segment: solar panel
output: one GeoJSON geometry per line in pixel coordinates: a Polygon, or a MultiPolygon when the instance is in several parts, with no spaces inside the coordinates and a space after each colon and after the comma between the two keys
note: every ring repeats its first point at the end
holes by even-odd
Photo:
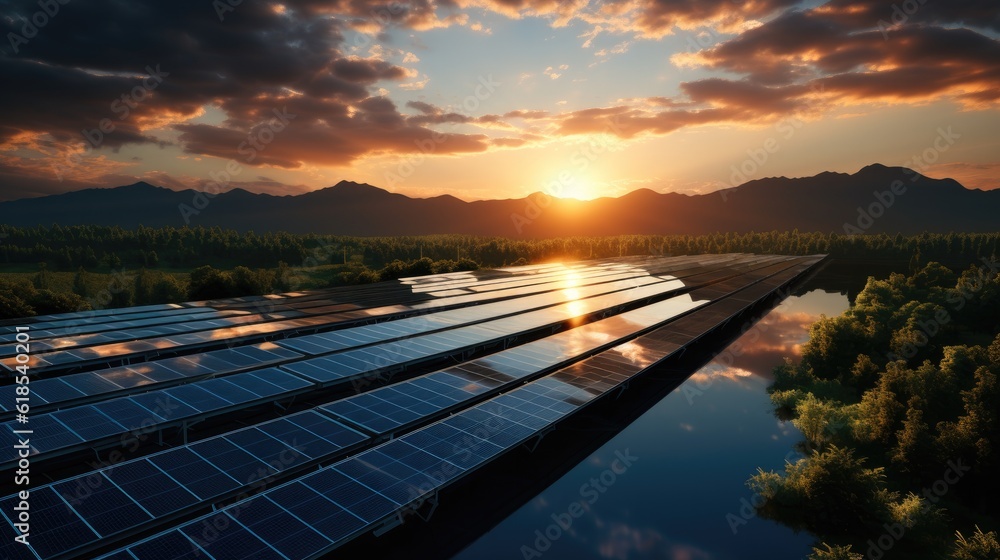
{"type": "Polygon", "coordinates": [[[240,483],[187,448],[179,448],[171,453],[151,456],[148,460],[175,480],[182,481],[185,488],[201,500],[205,500],[228,492],[240,487],[240,483]]]}
{"type": "Polygon", "coordinates": [[[336,542],[363,527],[365,523],[361,518],[323,496],[322,494],[300,482],[293,483],[276,488],[268,493],[267,499],[279,504],[285,509],[327,537],[331,542],[336,542]]]}
{"type": "MultiPolygon", "coordinates": [[[[630,337],[664,317],[671,304],[644,307],[621,315],[620,306],[664,293],[651,287],[595,297],[569,309],[546,309],[425,335],[384,348],[368,347],[248,373],[152,392],[119,401],[127,404],[118,417],[115,409],[96,408],[115,420],[133,419],[137,409],[159,413],[149,400],[166,395],[189,407],[173,420],[257,402],[266,391],[271,398],[312,386],[295,371],[307,364],[323,375],[341,380],[359,361],[367,368],[387,368],[450,351],[469,340],[490,340],[605,308],[620,313],[602,327],[603,340],[589,339],[582,330],[517,347],[482,360],[365,393],[334,404],[353,414],[406,422],[427,421],[446,407],[467,406],[556,366],[563,369],[350,458],[213,514],[184,524],[182,532],[171,531],[130,546],[135,557],[157,557],[155,550],[171,549],[178,558],[201,547],[215,557],[301,557],[320,553],[414,502],[418,497],[480,466],[569,414],[677,349],[674,339],[664,328],[606,349],[618,338],[630,337]],[[204,527],[225,518],[238,542],[227,543],[227,537],[205,538],[204,527]],[[566,368],[561,358],[575,359],[588,349],[604,351],[566,368]],[[253,514],[240,516],[241,508],[253,508],[253,514]]],[[[106,471],[108,511],[88,510],[86,516],[97,518],[101,534],[155,521],[154,517],[188,507],[189,499],[199,503],[240,489],[245,483],[208,464],[209,456],[230,471],[250,475],[252,467],[278,461],[290,448],[302,445],[303,460],[335,456],[339,439],[348,446],[359,445],[366,437],[312,411],[150,456],[134,473],[106,471]],[[182,490],[178,504],[152,510],[154,481],[174,481],[182,490]],[[147,515],[115,515],[131,504],[147,515]]],[[[763,282],[726,305],[708,306],[709,328],[740,310],[747,299],[768,293],[763,282]]],[[[758,274],[731,286],[746,286],[747,281],[772,280],[767,286],[781,285],[779,271],[792,268],[768,264],[768,259],[746,259],[748,269],[758,265],[758,274]]],[[[253,367],[254,358],[266,359],[265,351],[237,355],[229,350],[230,358],[219,358],[234,367],[253,367]]],[[[61,424],[53,414],[32,417],[54,427],[71,423],[80,412],[73,412],[61,424]]],[[[701,324],[695,321],[685,321],[693,331],[701,324]]]]}
{"type": "MultiPolygon", "coordinates": [[[[97,484],[88,480],[89,493],[81,497],[67,499],[71,506],[98,534],[104,536],[116,533],[122,529],[132,526],[136,520],[147,520],[153,517],[107,478],[102,476],[97,484]]],[[[56,492],[65,497],[71,495],[79,481],[69,481],[52,487],[56,492]]]]}
{"type": "Polygon", "coordinates": [[[129,552],[136,558],[143,560],[204,560],[207,556],[206,551],[179,531],[172,530],[151,540],[144,541],[130,547],[129,552]]]}
{"type": "Polygon", "coordinates": [[[75,445],[85,440],[55,418],[48,415],[34,415],[30,420],[30,429],[34,432],[29,435],[16,435],[12,430],[23,430],[26,426],[12,422],[6,422],[0,430],[0,434],[4,440],[4,444],[0,449],[0,455],[5,463],[16,461],[17,451],[14,446],[21,439],[28,440],[32,453],[35,454],[53,449],[75,445]]]}
{"type": "Polygon", "coordinates": [[[269,499],[252,500],[253,501],[240,510],[238,519],[240,524],[272,546],[276,550],[290,558],[307,558],[329,545],[331,541],[287,510],[277,505],[269,499]]]}
{"type": "MultiPolygon", "coordinates": [[[[41,379],[32,382],[31,387],[32,396],[41,398],[46,402],[50,402],[73,399],[83,397],[84,393],[69,385],[61,379],[54,378],[52,379],[41,379]]],[[[10,393],[10,402],[14,402],[14,396],[13,394],[14,386],[4,387],[5,393],[10,393]]]]}
{"type": "MultiPolygon", "coordinates": [[[[30,499],[30,543],[35,552],[44,558],[50,557],[99,537],[75,511],[51,488],[31,489],[30,499]]],[[[19,501],[17,497],[11,497],[0,501],[3,512],[12,512],[19,501]]],[[[14,546],[23,547],[23,545],[17,544],[14,546]]]]}
{"type": "MultiPolygon", "coordinates": [[[[391,514],[400,504],[395,502],[337,470],[327,468],[299,479],[302,484],[327,497],[336,504],[352,514],[365,523],[370,523],[391,514]]],[[[305,516],[304,520],[312,525],[311,516],[305,516]]],[[[285,502],[278,502],[284,506],[285,502]]]]}
{"type": "Polygon", "coordinates": [[[198,503],[198,498],[177,481],[166,474],[149,461],[139,460],[116,465],[111,469],[104,471],[104,475],[132,497],[147,511],[155,517],[160,517],[183,509],[198,503]]]}
{"type": "MultiPolygon", "coordinates": [[[[207,440],[190,445],[191,450],[203,457],[242,485],[248,484],[265,478],[276,470],[254,454],[243,444],[253,444],[245,438],[243,442],[235,443],[226,438],[212,438],[207,440]]],[[[267,438],[265,434],[260,433],[258,439],[267,438]]]]}
{"type": "Polygon", "coordinates": [[[125,428],[115,420],[91,406],[84,406],[52,413],[52,417],[68,426],[72,426],[74,431],[86,440],[95,440],[121,433],[125,428]]]}
{"type": "Polygon", "coordinates": [[[164,392],[172,398],[176,399],[202,413],[225,408],[231,405],[230,402],[196,385],[184,385],[164,390],[164,392]]]}
{"type": "Polygon", "coordinates": [[[94,408],[99,410],[109,417],[114,418],[116,422],[130,430],[147,427],[162,422],[164,418],[129,398],[120,398],[93,404],[94,408]]]}
{"type": "Polygon", "coordinates": [[[286,560],[283,556],[253,533],[240,524],[237,518],[230,516],[221,512],[214,515],[218,518],[210,521],[202,527],[193,524],[182,526],[180,530],[192,540],[200,544],[203,550],[216,560],[244,560],[250,558],[257,560],[286,560]],[[213,528],[220,526],[227,528],[221,531],[213,528]],[[215,535],[214,540],[206,537],[210,535],[215,535]]]}

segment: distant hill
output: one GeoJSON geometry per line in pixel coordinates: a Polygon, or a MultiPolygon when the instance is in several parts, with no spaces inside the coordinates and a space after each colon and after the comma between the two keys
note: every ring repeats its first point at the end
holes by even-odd
{"type": "Polygon", "coordinates": [[[520,199],[465,202],[450,196],[412,198],[367,185],[345,181],[325,189],[294,196],[257,195],[238,188],[210,198],[194,190],[177,191],[142,183],[110,189],[88,189],[69,193],[0,203],[0,223],[20,226],[94,224],[132,228],[142,225],[153,227],[189,225],[218,226],[240,230],[281,231],[369,236],[450,233],[534,237],[587,235],[704,233],[791,230],[848,233],[904,233],[964,231],[969,232],[1000,231],[1000,191],[970,190],[953,179],[931,179],[909,169],[872,164],[853,174],[826,172],[807,178],[770,178],[754,180],[734,188],[704,195],[660,194],[644,188],[617,198],[603,198],[590,201],[555,199],[539,193],[520,199]]]}

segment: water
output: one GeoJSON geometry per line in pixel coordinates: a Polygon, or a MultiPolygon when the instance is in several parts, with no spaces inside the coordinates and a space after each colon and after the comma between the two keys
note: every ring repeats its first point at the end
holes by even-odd
{"type": "Polygon", "coordinates": [[[808,337],[808,328],[821,314],[838,315],[849,306],[846,294],[814,289],[787,299],[721,354],[606,444],[453,558],[460,560],[536,558],[581,560],[593,558],[621,560],[656,559],[690,560],[799,559],[809,554],[814,538],[752,515],[753,494],[744,484],[757,467],[781,470],[794,444],[802,439],[798,429],[775,418],[766,389],[772,380],[771,371],[785,357],[795,357],[808,337]]]}

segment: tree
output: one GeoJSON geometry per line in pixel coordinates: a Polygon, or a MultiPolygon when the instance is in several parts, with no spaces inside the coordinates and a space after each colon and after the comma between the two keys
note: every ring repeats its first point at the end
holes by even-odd
{"type": "Polygon", "coordinates": [[[51,289],[51,276],[47,268],[47,264],[44,262],[38,263],[38,271],[31,280],[35,288],[39,290],[47,290],[51,289]]]}
{"type": "Polygon", "coordinates": [[[955,550],[953,554],[954,560],[995,560],[1000,557],[1000,542],[998,542],[997,533],[993,531],[985,533],[976,525],[975,531],[968,540],[961,532],[956,532],[956,537],[955,550]]]}
{"type": "Polygon", "coordinates": [[[83,298],[90,297],[89,276],[82,265],[80,266],[73,278],[73,293],[83,298]]]}
{"type": "Polygon", "coordinates": [[[234,291],[233,281],[230,275],[209,265],[205,265],[191,272],[188,290],[188,297],[192,300],[206,300],[230,297],[234,291]]]}
{"type": "Polygon", "coordinates": [[[863,560],[865,555],[853,552],[851,545],[843,546],[832,546],[825,543],[821,543],[822,548],[814,547],[812,552],[806,560],[863,560]]]}
{"type": "Polygon", "coordinates": [[[179,281],[171,275],[165,274],[161,274],[152,287],[151,298],[155,303],[179,303],[185,300],[187,293],[185,289],[179,281]]]}

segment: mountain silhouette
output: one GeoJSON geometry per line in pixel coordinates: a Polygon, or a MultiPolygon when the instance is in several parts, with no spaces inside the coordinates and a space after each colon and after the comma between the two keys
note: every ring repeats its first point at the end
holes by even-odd
{"type": "Polygon", "coordinates": [[[776,177],[753,180],[736,187],[703,195],[663,194],[643,188],[622,196],[585,201],[554,198],[539,192],[524,198],[465,202],[450,195],[416,199],[368,185],[345,181],[331,187],[299,195],[274,196],[235,189],[213,196],[193,190],[175,191],[141,182],[116,188],[80,190],[68,193],[0,203],[0,223],[18,226],[95,224],[125,227],[214,226],[254,232],[276,231],[367,236],[453,233],[515,237],[638,234],[693,234],[782,230],[858,233],[980,232],[1000,230],[1000,191],[969,190],[953,179],[932,179],[906,168],[872,164],[853,174],[826,172],[803,178],[776,177]]]}

